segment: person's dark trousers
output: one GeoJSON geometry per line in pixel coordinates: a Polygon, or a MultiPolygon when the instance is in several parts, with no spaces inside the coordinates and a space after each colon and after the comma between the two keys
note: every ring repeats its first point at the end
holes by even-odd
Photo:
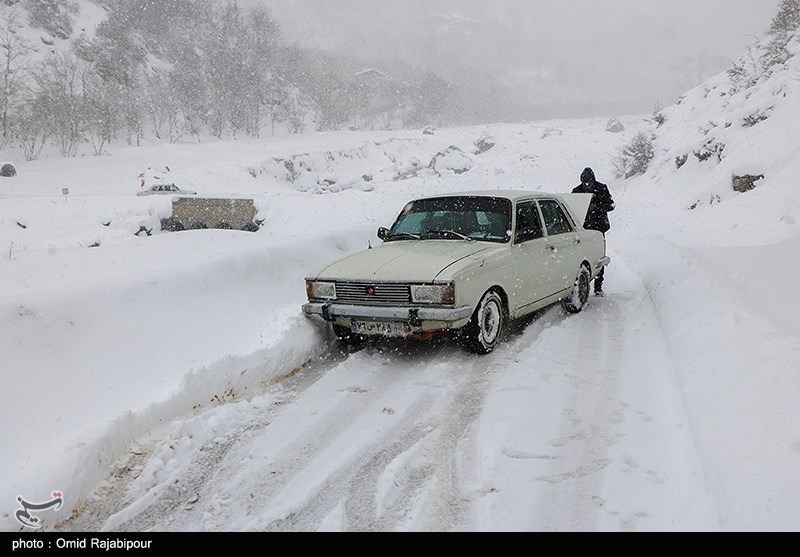
{"type": "MultiPolygon", "coordinates": [[[[594,292],[597,293],[602,292],[602,288],[604,280],[605,266],[603,266],[600,270],[594,281],[594,292]]],[[[603,233],[604,239],[605,242],[605,233],[603,233]]]]}
{"type": "Polygon", "coordinates": [[[600,271],[596,277],[594,281],[594,292],[597,293],[602,292],[602,287],[604,279],[604,275],[605,267],[603,267],[600,271]]]}

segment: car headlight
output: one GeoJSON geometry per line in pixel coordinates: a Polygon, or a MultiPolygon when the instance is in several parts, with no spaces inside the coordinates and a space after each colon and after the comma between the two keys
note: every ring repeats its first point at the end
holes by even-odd
{"type": "Polygon", "coordinates": [[[411,294],[412,302],[417,303],[426,303],[447,305],[451,305],[455,304],[455,286],[452,282],[447,284],[425,285],[411,285],[411,294]]]}
{"type": "Polygon", "coordinates": [[[306,280],[306,288],[308,299],[336,299],[336,285],[332,282],[325,282],[306,280]]]}

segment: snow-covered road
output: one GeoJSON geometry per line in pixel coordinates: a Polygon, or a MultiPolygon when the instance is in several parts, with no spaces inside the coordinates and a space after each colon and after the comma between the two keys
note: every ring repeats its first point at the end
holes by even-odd
{"type": "Polygon", "coordinates": [[[552,531],[693,529],[710,523],[710,509],[695,506],[693,493],[703,489],[703,476],[669,355],[650,301],[638,277],[621,262],[615,268],[615,285],[607,298],[593,298],[585,313],[570,317],[557,305],[509,328],[503,345],[491,355],[476,358],[449,342],[374,342],[354,352],[343,351],[322,331],[318,356],[252,400],[218,407],[171,425],[167,434],[131,456],[104,489],[104,493],[63,530],[204,531],[502,531],[510,529],[552,531]]]}

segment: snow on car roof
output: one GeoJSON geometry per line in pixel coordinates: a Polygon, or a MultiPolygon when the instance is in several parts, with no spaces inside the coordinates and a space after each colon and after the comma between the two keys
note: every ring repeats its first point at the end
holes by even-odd
{"type": "Polygon", "coordinates": [[[488,197],[505,198],[514,201],[513,200],[560,196],[561,194],[545,192],[518,190],[477,190],[475,191],[466,191],[440,194],[427,196],[419,199],[431,199],[447,197],[488,197]]]}

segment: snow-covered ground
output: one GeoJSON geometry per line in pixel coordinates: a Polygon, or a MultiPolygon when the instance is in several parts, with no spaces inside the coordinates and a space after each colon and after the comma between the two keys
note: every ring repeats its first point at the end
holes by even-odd
{"type": "MultiPolygon", "coordinates": [[[[796,85],[785,82],[782,114],[725,140],[753,156],[740,162],[765,174],[756,189],[743,194],[729,192],[732,166],[704,164],[692,156],[683,169],[669,164],[680,146],[690,150],[690,117],[671,106],[659,137],[657,166],[646,175],[624,181],[614,178],[611,159],[636,130],[650,125],[643,116],[624,118],[625,133],[606,132],[606,119],[555,121],[389,133],[341,132],[268,140],[115,149],[109,156],[17,162],[18,176],[0,179],[0,392],[2,396],[0,518],[3,531],[29,530],[15,519],[22,503],[45,503],[61,492],[62,505],[30,513],[45,530],[556,530],[800,530],[795,504],[800,498],[800,329],[793,281],[800,273],[800,193],[794,181],[800,170],[793,133],[798,115],[796,85]],[[480,189],[521,189],[567,192],[587,165],[610,187],[619,208],[612,214],[605,298],[593,298],[585,313],[567,317],[555,307],[520,327],[490,356],[474,357],[449,344],[378,344],[353,353],[339,351],[328,328],[301,315],[305,274],[323,263],[375,243],[377,226],[389,225],[408,199],[432,193],[480,189]],[[162,177],[207,196],[252,196],[264,222],[259,233],[213,230],[159,233],[158,220],[170,213],[170,198],[138,197],[140,174],[150,181],[162,177]],[[492,137],[495,147],[477,155],[476,141],[492,137]]],[[[701,117],[726,119],[727,105],[701,117]]]]}

